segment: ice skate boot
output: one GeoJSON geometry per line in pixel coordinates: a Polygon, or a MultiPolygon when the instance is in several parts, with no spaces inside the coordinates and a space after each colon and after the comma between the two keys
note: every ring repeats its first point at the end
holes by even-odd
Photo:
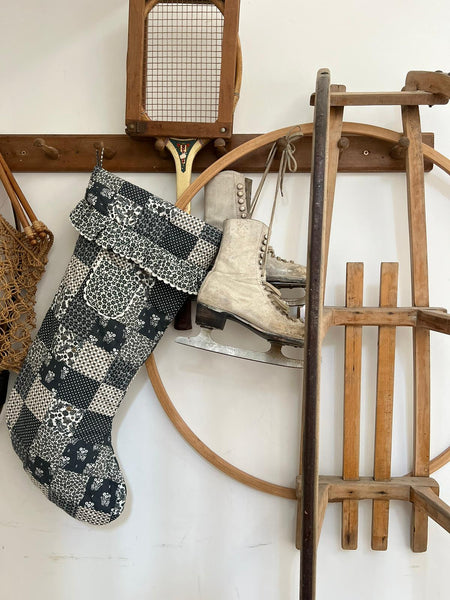
{"type": "MultiPolygon", "coordinates": [[[[223,230],[223,222],[227,219],[244,219],[251,218],[250,202],[252,181],[236,171],[228,170],[217,174],[205,187],[205,221],[223,230]]],[[[266,281],[279,288],[306,287],[306,267],[283,259],[277,256],[273,249],[269,246],[266,265],[266,281]]]]}
{"type": "Polygon", "coordinates": [[[202,327],[200,335],[193,338],[177,338],[177,342],[229,355],[283,366],[298,367],[303,366],[300,361],[286,357],[281,351],[282,346],[303,347],[304,324],[301,319],[290,316],[288,304],[281,299],[279,290],[266,281],[264,269],[268,243],[268,228],[264,223],[251,219],[229,219],[224,222],[222,242],[213,269],[206,277],[198,293],[196,322],[202,327]],[[210,334],[212,329],[223,329],[227,320],[236,321],[270,342],[272,347],[266,352],[259,352],[222,345],[213,340],[210,334]]]}

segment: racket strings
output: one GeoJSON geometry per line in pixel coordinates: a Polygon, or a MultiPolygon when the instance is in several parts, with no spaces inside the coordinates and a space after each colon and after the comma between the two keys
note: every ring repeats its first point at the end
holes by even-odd
{"type": "Polygon", "coordinates": [[[148,14],[146,26],[145,109],[149,117],[154,121],[199,122],[209,123],[217,121],[219,100],[222,55],[223,15],[212,3],[191,0],[167,0],[158,3],[148,14]]]}

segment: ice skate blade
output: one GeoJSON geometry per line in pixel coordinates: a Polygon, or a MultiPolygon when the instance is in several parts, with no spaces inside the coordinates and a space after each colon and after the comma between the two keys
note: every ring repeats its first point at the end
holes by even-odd
{"type": "Polygon", "coordinates": [[[280,289],[287,289],[306,288],[306,280],[301,279],[297,280],[285,280],[267,279],[268,283],[280,289]]]}
{"type": "Polygon", "coordinates": [[[234,357],[280,366],[294,368],[303,368],[303,361],[287,357],[282,354],[280,344],[272,342],[269,350],[265,352],[256,351],[243,349],[232,346],[220,344],[214,340],[211,335],[211,329],[201,327],[198,336],[190,337],[179,336],[174,340],[180,344],[234,357]]]}

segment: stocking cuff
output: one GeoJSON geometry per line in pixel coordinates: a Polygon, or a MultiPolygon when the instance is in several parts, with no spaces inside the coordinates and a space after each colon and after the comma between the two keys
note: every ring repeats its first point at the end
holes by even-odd
{"type": "Polygon", "coordinates": [[[183,211],[171,204],[101,168],[96,167],[92,173],[85,197],[70,214],[71,222],[80,234],[104,248],[113,250],[117,254],[134,262],[151,275],[180,291],[196,295],[207,273],[213,262],[221,241],[221,231],[198,218],[183,211]]]}

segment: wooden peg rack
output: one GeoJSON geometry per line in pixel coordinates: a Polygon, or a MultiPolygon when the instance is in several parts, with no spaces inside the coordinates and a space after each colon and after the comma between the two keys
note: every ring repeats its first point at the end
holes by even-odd
{"type": "MultiPolygon", "coordinates": [[[[104,147],[104,167],[114,172],[171,173],[175,171],[174,163],[170,156],[164,157],[155,148],[155,141],[138,139],[125,135],[63,135],[30,134],[26,135],[0,135],[0,150],[12,171],[17,172],[90,172],[96,162],[96,149],[104,147]]],[[[394,146],[390,142],[363,135],[351,135],[341,138],[339,172],[405,172],[405,153],[400,142],[394,146]]],[[[232,168],[244,173],[255,173],[264,171],[268,147],[263,147],[233,163],[232,168]]],[[[298,165],[298,172],[311,172],[312,135],[306,135],[295,143],[296,149],[295,155],[298,165]]],[[[199,154],[194,162],[193,172],[202,172],[218,159],[213,143],[209,143],[199,154]]],[[[226,145],[226,151],[230,151],[250,140],[257,137],[257,134],[234,134],[226,145]]],[[[434,148],[434,133],[423,133],[423,142],[434,148]]],[[[431,171],[433,164],[425,159],[425,171],[431,171]]],[[[274,160],[271,171],[278,171],[278,161],[274,160]]]]}

